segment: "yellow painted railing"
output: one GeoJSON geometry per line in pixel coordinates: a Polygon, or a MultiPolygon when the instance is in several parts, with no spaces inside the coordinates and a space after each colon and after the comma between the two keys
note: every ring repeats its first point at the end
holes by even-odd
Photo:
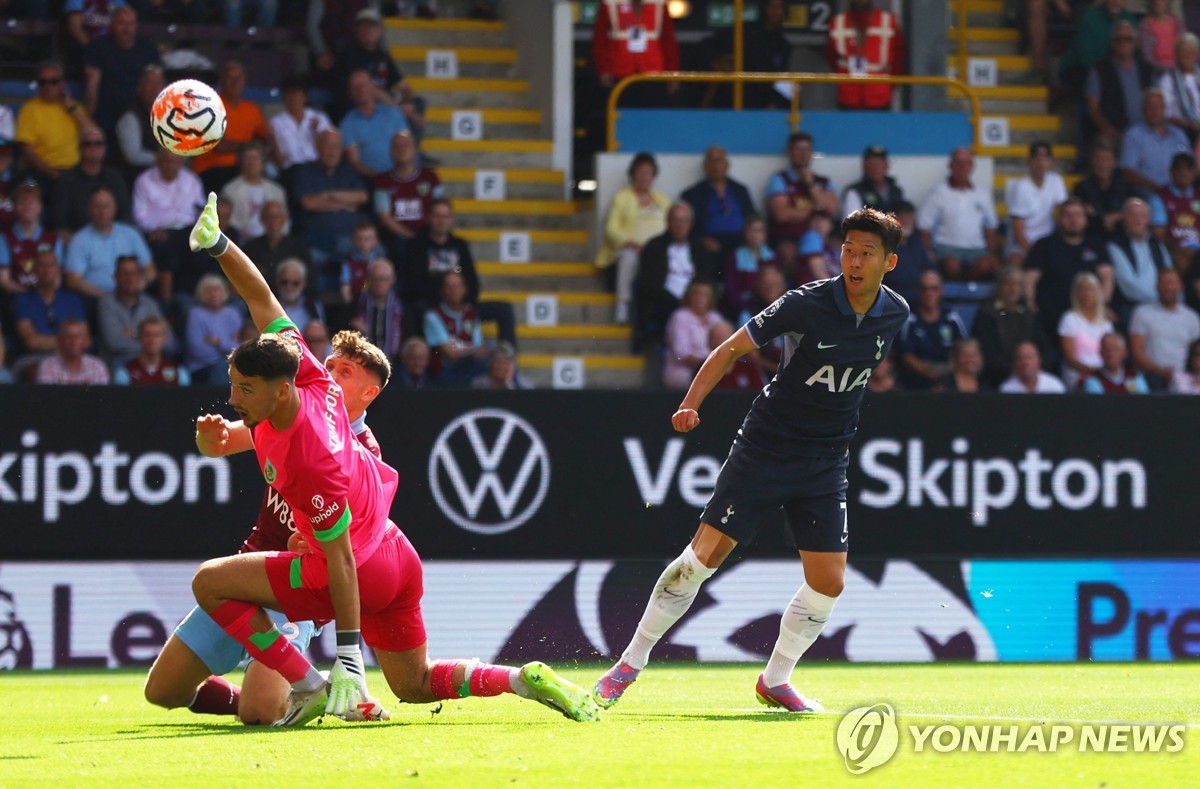
{"type": "Polygon", "coordinates": [[[943,76],[909,76],[905,75],[863,76],[822,73],[730,73],[708,72],[662,72],[650,74],[635,74],[623,79],[615,85],[608,99],[607,116],[607,151],[617,150],[616,125],[619,114],[617,107],[620,96],[629,86],[641,82],[705,82],[734,83],[735,90],[746,83],[771,83],[783,82],[791,84],[791,102],[788,119],[793,132],[798,129],[801,121],[800,104],[800,85],[813,83],[838,84],[844,83],[943,86],[953,89],[962,94],[969,103],[972,129],[972,149],[978,149],[978,130],[981,112],[978,98],[973,90],[962,80],[943,76]]]}
{"type": "Polygon", "coordinates": [[[954,30],[954,35],[956,50],[955,62],[956,66],[956,75],[961,79],[965,79],[967,72],[967,63],[968,59],[967,44],[968,9],[968,0],[953,0],[956,10],[957,18],[954,30]]]}

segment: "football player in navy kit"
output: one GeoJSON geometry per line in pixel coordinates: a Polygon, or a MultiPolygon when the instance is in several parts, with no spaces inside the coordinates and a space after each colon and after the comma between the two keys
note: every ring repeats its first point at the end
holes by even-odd
{"type": "Polygon", "coordinates": [[[758,678],[756,693],[760,703],[794,712],[822,712],[820,703],[802,696],[789,683],[796,662],[821,633],[842,590],[849,539],[846,512],[848,446],[857,429],[860,405],[872,371],[889,352],[893,339],[910,313],[905,299],[881,284],[885,273],[895,268],[902,231],[894,216],[866,208],[850,214],[842,223],[841,275],[789,291],[713,350],[701,367],[671,421],[676,432],[690,432],[700,424],[698,409],[707,395],[740,357],[782,336],[786,345],[777,374],[757,397],[736,436],[693,540],[660,576],[634,636],[618,662],[595,684],[594,697],[605,709],[614,705],[648,662],[650,650],[688,610],[702,583],[714,573],[739,542],[753,539],[765,517],[782,508],[802,562],[805,581],[783,612],[778,640],[765,671],[758,678]]]}

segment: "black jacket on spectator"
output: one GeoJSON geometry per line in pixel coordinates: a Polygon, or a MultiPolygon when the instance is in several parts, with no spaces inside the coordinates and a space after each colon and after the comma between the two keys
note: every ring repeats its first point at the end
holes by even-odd
{"type": "Polygon", "coordinates": [[[1011,362],[1015,348],[1019,343],[1029,341],[1035,343],[1043,359],[1048,358],[1049,345],[1037,315],[1026,309],[1008,310],[993,301],[982,306],[976,314],[971,332],[978,340],[984,363],[982,377],[994,390],[1011,375],[1011,362]]]}
{"type": "Polygon", "coordinates": [[[88,208],[92,194],[101,188],[105,188],[114,194],[117,211],[116,220],[131,223],[131,193],[122,174],[116,168],[104,166],[98,176],[90,176],[83,172],[79,164],[62,174],[53,184],[50,205],[50,225],[56,230],[76,231],[89,223],[88,208]]]}
{"type": "Polygon", "coordinates": [[[1119,167],[1113,172],[1110,184],[1107,189],[1102,188],[1093,176],[1087,176],[1076,185],[1073,191],[1074,196],[1080,198],[1094,213],[1089,216],[1088,233],[1105,239],[1109,235],[1104,226],[1103,215],[1107,213],[1120,212],[1127,198],[1141,196],[1125,178],[1119,167]]]}
{"type": "Polygon", "coordinates": [[[277,246],[271,247],[265,234],[243,244],[243,250],[259,269],[268,283],[274,283],[276,269],[279,263],[288,258],[296,258],[302,261],[307,268],[306,291],[311,294],[317,292],[319,284],[317,273],[313,269],[308,246],[300,239],[292,235],[284,235],[277,246]]]}
{"type": "Polygon", "coordinates": [[[886,198],[877,191],[865,178],[851,184],[842,192],[843,196],[852,190],[856,191],[861,198],[863,205],[859,207],[867,207],[887,213],[892,213],[896,211],[901,203],[905,202],[905,197],[902,187],[890,176],[886,176],[888,191],[886,198]]]}
{"type": "MultiPolygon", "coordinates": [[[[1094,66],[1100,83],[1100,111],[1117,129],[1123,132],[1130,126],[1129,112],[1125,102],[1114,60],[1110,56],[1100,61],[1094,66]]],[[[1140,87],[1144,90],[1154,85],[1155,70],[1139,53],[1135,58],[1135,64],[1138,71],[1140,87]]]]}
{"type": "Polygon", "coordinates": [[[451,233],[444,244],[439,244],[431,238],[428,225],[419,231],[406,245],[401,273],[402,281],[401,296],[406,305],[421,304],[431,308],[440,301],[440,282],[443,275],[450,271],[458,271],[464,278],[468,291],[467,301],[479,305],[480,284],[470,247],[463,239],[451,233]]]}
{"type": "MultiPolygon", "coordinates": [[[[665,233],[649,240],[642,249],[635,289],[636,316],[635,347],[647,340],[661,340],[670,315],[679,305],[679,300],[665,288],[668,272],[668,249],[672,242],[671,236],[665,233]]],[[[693,280],[715,283],[716,266],[712,256],[698,240],[689,240],[688,244],[694,269],[693,280]]]]}

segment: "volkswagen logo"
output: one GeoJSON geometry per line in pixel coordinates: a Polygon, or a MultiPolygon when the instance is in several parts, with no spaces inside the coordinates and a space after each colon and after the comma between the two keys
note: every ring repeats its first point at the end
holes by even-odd
{"type": "Polygon", "coordinates": [[[435,440],[428,467],[430,489],[440,509],[456,525],[474,533],[492,535],[508,532],[527,522],[537,511],[543,502],[549,486],[550,468],[548,452],[539,434],[525,419],[503,409],[486,408],[471,411],[451,421],[435,440]]]}

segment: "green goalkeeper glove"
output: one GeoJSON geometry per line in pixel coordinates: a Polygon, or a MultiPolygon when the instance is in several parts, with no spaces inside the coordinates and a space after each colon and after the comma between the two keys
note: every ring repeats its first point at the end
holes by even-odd
{"type": "Polygon", "coordinates": [[[192,251],[207,250],[212,257],[218,257],[226,251],[229,241],[220,229],[217,211],[217,196],[215,192],[210,192],[206,206],[193,228],[189,237],[189,244],[192,251]]]}
{"type": "Polygon", "coordinates": [[[373,700],[367,689],[364,664],[359,645],[359,631],[337,631],[336,658],[329,677],[330,687],[326,713],[342,716],[356,709],[360,701],[366,702],[373,700]]]}

